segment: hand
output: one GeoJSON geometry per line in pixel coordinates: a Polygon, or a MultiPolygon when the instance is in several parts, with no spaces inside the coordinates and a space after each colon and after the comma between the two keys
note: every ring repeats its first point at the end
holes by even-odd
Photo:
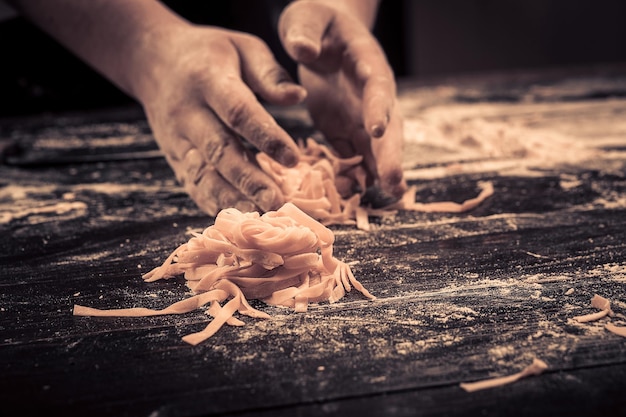
{"type": "Polygon", "coordinates": [[[143,105],[155,137],[180,182],[199,207],[213,216],[222,208],[235,207],[242,211],[260,210],[265,211],[277,209],[284,203],[284,198],[275,182],[257,167],[253,156],[242,141],[252,145],[286,166],[294,166],[298,160],[298,149],[294,142],[257,100],[254,92],[272,104],[291,105],[302,101],[306,93],[301,87],[291,82],[287,74],[275,61],[268,47],[256,37],[249,35],[217,28],[193,26],[185,22],[160,36],[152,34],[151,46],[143,59],[141,67],[146,69],[144,80],[135,85],[136,96],[143,105]]]}
{"type": "Polygon", "coordinates": [[[306,103],[315,125],[342,156],[363,155],[365,168],[369,176],[368,185],[373,185],[383,192],[383,199],[387,204],[401,197],[406,190],[401,164],[402,160],[403,135],[402,120],[395,102],[396,98],[394,75],[380,46],[363,22],[345,9],[335,6],[335,2],[321,2],[301,0],[292,3],[283,11],[279,23],[279,34],[286,51],[300,64],[298,69],[301,82],[308,92],[306,103]]]}

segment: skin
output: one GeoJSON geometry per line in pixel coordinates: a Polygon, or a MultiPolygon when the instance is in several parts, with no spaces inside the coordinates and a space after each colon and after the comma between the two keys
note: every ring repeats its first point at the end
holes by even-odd
{"type": "Polygon", "coordinates": [[[365,167],[369,175],[369,185],[373,185],[381,191],[383,200],[390,202],[401,197],[407,188],[401,168],[403,141],[402,118],[396,105],[396,87],[393,73],[379,44],[370,32],[375,18],[377,1],[367,0],[348,0],[342,1],[320,0],[302,0],[290,4],[282,14],[279,24],[279,34],[286,50],[299,64],[298,70],[301,83],[308,91],[307,106],[316,126],[342,156],[363,155],[365,167]]]}
{"type": "Polygon", "coordinates": [[[235,207],[242,211],[277,209],[286,201],[273,181],[259,169],[245,143],[250,144],[288,167],[298,163],[298,150],[293,141],[258,101],[255,94],[271,104],[290,105],[300,103],[308,96],[306,103],[317,126],[343,155],[363,154],[371,185],[377,185],[389,195],[399,197],[405,188],[401,170],[402,126],[395,105],[395,86],[392,73],[381,49],[369,31],[374,19],[377,2],[372,0],[298,1],[286,8],[281,17],[279,30],[284,47],[298,63],[302,86],[296,85],[276,62],[267,46],[259,39],[251,35],[215,27],[193,25],[154,0],[11,0],[11,4],[33,22],[142,104],[156,140],[181,184],[201,209],[212,216],[225,207],[235,207]]]}

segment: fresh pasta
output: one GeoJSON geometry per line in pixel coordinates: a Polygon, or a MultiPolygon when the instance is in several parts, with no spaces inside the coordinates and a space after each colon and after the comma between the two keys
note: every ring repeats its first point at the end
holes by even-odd
{"type": "Polygon", "coordinates": [[[331,230],[316,221],[291,203],[287,203],[277,211],[271,211],[261,215],[257,212],[243,213],[233,208],[222,210],[217,216],[213,225],[208,227],[201,233],[194,233],[192,238],[172,252],[162,265],[145,274],[142,279],[149,282],[183,275],[194,295],[160,310],[137,308],[102,310],[76,305],[73,312],[77,316],[120,316],[135,317],[186,313],[208,304],[207,313],[214,318],[204,330],[184,336],[183,341],[195,345],[209,338],[225,324],[239,326],[245,324],[234,316],[235,312],[255,318],[269,318],[268,314],[251,307],[247,299],[260,299],[268,304],[293,308],[297,312],[305,312],[310,302],[328,301],[332,303],[340,299],[354,287],[370,300],[375,298],[354,276],[349,266],[333,256],[334,235],[331,230]]]}
{"type": "Polygon", "coordinates": [[[294,167],[288,168],[274,161],[266,153],[258,153],[256,159],[262,170],[272,178],[281,189],[286,199],[317,220],[326,225],[336,224],[355,225],[362,230],[370,230],[369,216],[383,216],[391,214],[398,210],[429,212],[447,212],[458,213],[472,210],[494,193],[493,183],[487,182],[478,183],[481,190],[478,196],[460,203],[446,201],[429,203],[415,203],[416,187],[410,187],[399,201],[382,209],[374,209],[361,206],[361,195],[354,190],[366,190],[366,173],[361,164],[363,156],[356,156],[349,158],[341,158],[334,154],[330,148],[310,138],[305,142],[298,142],[301,153],[300,162],[294,167]]]}
{"type": "MultiPolygon", "coordinates": [[[[615,315],[611,307],[611,301],[595,293],[591,300],[591,306],[601,311],[598,312],[574,317],[573,319],[580,323],[585,323],[599,320],[605,317],[614,317],[615,315]]],[[[610,322],[605,324],[605,329],[619,336],[626,337],[626,326],[618,326],[610,322]]]]}
{"type": "Polygon", "coordinates": [[[521,371],[512,375],[466,383],[461,383],[459,386],[467,392],[473,392],[485,389],[497,387],[512,383],[529,376],[535,375],[539,375],[548,369],[548,365],[543,361],[537,358],[535,358],[532,363],[521,371]]]}
{"type": "Polygon", "coordinates": [[[415,202],[415,187],[410,188],[400,201],[382,210],[361,207],[361,195],[354,190],[366,190],[366,173],[361,164],[363,157],[340,158],[327,147],[309,138],[305,143],[299,142],[301,153],[300,161],[293,169],[282,166],[263,153],[258,153],[256,158],[260,168],[276,182],[288,202],[282,208],[261,215],[257,212],[243,213],[233,208],[223,209],[217,216],[213,225],[194,235],[190,240],[173,251],[162,264],[143,276],[146,282],[183,276],[194,295],[162,309],[134,308],[102,310],[78,305],[74,306],[73,314],[77,316],[119,316],[136,317],[185,313],[206,306],[208,314],[213,317],[204,330],[182,337],[185,342],[195,345],[209,338],[225,324],[236,326],[245,325],[234,313],[257,318],[269,318],[268,314],[254,308],[248,303],[248,299],[260,299],[268,304],[292,308],[297,312],[305,312],[310,302],[337,301],[354,287],[368,298],[375,299],[354,276],[349,266],[333,256],[334,234],[325,225],[336,224],[356,225],[361,230],[370,230],[369,215],[382,216],[398,210],[462,212],[474,208],[493,193],[493,186],[489,183],[481,184],[482,191],[478,196],[463,203],[443,202],[424,204],[415,202]]]}

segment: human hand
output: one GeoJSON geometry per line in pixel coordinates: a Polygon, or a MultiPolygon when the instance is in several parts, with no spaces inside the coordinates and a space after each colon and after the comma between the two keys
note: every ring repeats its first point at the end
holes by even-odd
{"type": "Polygon", "coordinates": [[[387,204],[401,197],[406,190],[401,164],[402,160],[403,134],[402,120],[396,102],[396,88],[393,73],[380,46],[363,21],[343,8],[335,6],[336,2],[327,2],[302,0],[291,3],[283,12],[279,22],[279,35],[288,54],[300,64],[298,69],[301,82],[308,94],[306,103],[315,125],[342,156],[363,155],[365,168],[369,175],[368,183],[383,192],[378,197],[379,205],[387,204]]]}
{"type": "Polygon", "coordinates": [[[139,57],[146,72],[134,88],[137,97],[143,105],[155,137],[180,182],[199,207],[213,216],[222,208],[235,207],[244,212],[258,210],[266,211],[277,209],[285,202],[278,185],[257,166],[254,158],[242,141],[249,143],[284,165],[293,167],[298,161],[298,149],[294,142],[257,100],[254,92],[272,104],[289,105],[303,101],[306,91],[290,81],[288,75],[275,61],[268,47],[254,36],[218,28],[195,26],[185,23],[172,30],[163,30],[163,34],[153,34],[145,56],[139,57]]]}

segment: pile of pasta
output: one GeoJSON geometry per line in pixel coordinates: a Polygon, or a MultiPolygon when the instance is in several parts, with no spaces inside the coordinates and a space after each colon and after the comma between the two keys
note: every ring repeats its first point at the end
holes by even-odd
{"type": "Polygon", "coordinates": [[[268,314],[254,308],[248,303],[247,299],[260,299],[268,304],[293,308],[297,312],[305,312],[310,302],[328,301],[332,303],[342,298],[353,286],[369,299],[375,299],[354,276],[349,266],[333,256],[334,235],[331,230],[316,221],[291,203],[287,203],[277,211],[271,211],[261,215],[257,212],[243,213],[233,208],[222,210],[217,216],[213,225],[208,227],[201,233],[195,233],[190,240],[173,251],[163,264],[144,275],[143,279],[149,282],[183,275],[194,295],[160,310],[136,308],[101,310],[75,304],[73,314],[79,316],[148,316],[186,313],[208,304],[207,313],[214,317],[204,330],[184,336],[183,341],[195,345],[209,338],[225,324],[237,326],[245,323],[233,316],[235,312],[255,318],[269,318],[268,314]]]}
{"type": "Polygon", "coordinates": [[[349,158],[340,158],[330,148],[310,138],[305,142],[299,141],[301,154],[299,163],[294,167],[288,168],[276,162],[264,153],[257,154],[257,161],[262,170],[272,178],[280,188],[287,201],[291,202],[309,215],[325,225],[339,224],[348,225],[355,225],[362,230],[370,231],[369,216],[390,216],[398,210],[429,212],[444,212],[459,213],[473,209],[494,193],[492,182],[482,182],[478,184],[481,190],[478,196],[460,203],[448,201],[425,203],[415,202],[417,187],[411,186],[399,201],[382,209],[376,209],[361,206],[361,194],[353,190],[366,191],[366,173],[361,163],[363,157],[359,155],[349,158]]]}
{"type": "Polygon", "coordinates": [[[399,202],[380,210],[361,206],[361,194],[353,190],[366,190],[366,175],[361,163],[363,157],[340,158],[327,147],[309,138],[306,143],[299,142],[301,153],[300,161],[293,169],[282,166],[263,153],[257,154],[257,163],[280,187],[288,203],[276,211],[271,211],[261,215],[257,212],[243,213],[233,208],[223,209],[217,216],[213,225],[194,235],[190,240],[173,251],[163,264],[143,276],[144,280],[149,282],[183,275],[194,295],[163,309],[133,308],[102,310],[75,304],[73,314],[79,316],[148,316],[186,313],[204,306],[213,318],[203,331],[183,336],[185,342],[195,345],[209,338],[224,325],[243,326],[244,322],[234,316],[235,312],[257,318],[269,318],[268,314],[253,308],[247,299],[260,299],[268,304],[293,308],[297,312],[305,312],[310,302],[328,301],[332,303],[342,298],[353,286],[369,299],[375,299],[354,276],[349,266],[333,256],[334,234],[325,226],[332,224],[355,224],[359,229],[370,230],[369,216],[383,216],[402,210],[461,212],[474,208],[493,193],[493,186],[489,183],[481,184],[482,191],[477,197],[461,203],[450,202],[424,203],[415,202],[416,187],[410,188],[399,202]]]}

